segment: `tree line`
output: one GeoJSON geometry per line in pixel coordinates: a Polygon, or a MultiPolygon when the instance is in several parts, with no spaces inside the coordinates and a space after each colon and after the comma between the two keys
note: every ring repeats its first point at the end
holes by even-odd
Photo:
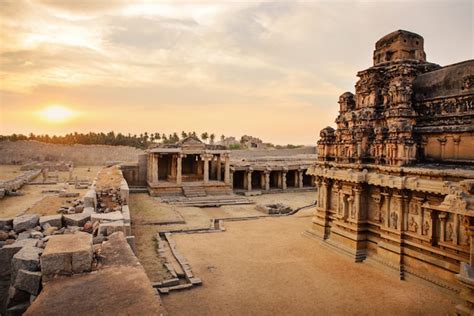
{"type": "MultiPolygon", "coordinates": [[[[156,132],[152,133],[145,132],[138,135],[136,134],[126,134],[111,132],[105,133],[98,133],[90,132],[85,134],[76,132],[67,134],[63,136],[51,136],[47,134],[41,135],[36,135],[31,133],[27,136],[22,134],[0,135],[0,141],[10,141],[33,140],[47,143],[71,145],[72,144],[97,145],[129,146],[144,149],[148,148],[151,145],[161,143],[166,144],[175,143],[189,136],[194,136],[199,138],[196,132],[188,132],[182,131],[179,135],[175,132],[170,134],[156,132]]],[[[200,137],[204,142],[214,143],[216,137],[214,133],[203,132],[200,137]]],[[[220,139],[224,140],[225,136],[221,134],[220,139]]]]}

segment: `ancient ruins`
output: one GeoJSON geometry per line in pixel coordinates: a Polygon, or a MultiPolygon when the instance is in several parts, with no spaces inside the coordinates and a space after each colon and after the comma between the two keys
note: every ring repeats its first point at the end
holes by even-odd
{"type": "MultiPolygon", "coordinates": [[[[244,150],[230,150],[236,139],[222,137],[222,143],[205,143],[192,134],[177,142],[158,142],[144,151],[123,147],[114,152],[111,146],[99,146],[99,153],[89,154],[86,146],[64,146],[64,152],[49,143],[42,153],[31,153],[27,142],[20,143],[23,153],[14,153],[13,144],[0,144],[11,156],[2,158],[0,181],[0,315],[70,315],[279,314],[441,314],[474,315],[474,61],[470,60],[443,67],[426,61],[423,36],[399,29],[376,42],[372,67],[359,72],[354,94],[348,91],[340,96],[336,128],[327,127],[320,132],[317,146],[297,149],[269,149],[259,138],[243,135],[244,150]],[[25,164],[26,151],[38,161],[25,164]]],[[[41,148],[40,142],[32,142],[34,148],[41,148]]]]}
{"type": "Polygon", "coordinates": [[[474,60],[467,61],[443,67],[426,61],[422,36],[401,30],[389,34],[377,41],[373,57],[374,66],[358,73],[355,95],[347,91],[339,97],[340,113],[336,119],[337,129],[327,127],[321,131],[318,143],[318,161],[310,173],[316,176],[318,203],[311,234],[329,246],[348,254],[356,261],[376,261],[397,271],[402,279],[411,274],[462,294],[463,304],[457,305],[456,312],[463,315],[472,315],[474,299],[474,215],[474,119],[474,60]]]}

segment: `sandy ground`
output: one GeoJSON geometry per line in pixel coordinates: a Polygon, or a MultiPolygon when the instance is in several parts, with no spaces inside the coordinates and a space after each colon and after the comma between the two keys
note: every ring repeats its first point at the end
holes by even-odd
{"type": "MultiPolygon", "coordinates": [[[[131,194],[129,204],[131,212],[132,226],[132,231],[136,238],[137,254],[149,277],[153,281],[160,281],[169,277],[162,264],[162,260],[157,256],[154,238],[156,233],[173,230],[186,229],[209,229],[212,218],[235,218],[244,217],[267,216],[256,210],[256,204],[248,205],[229,205],[218,207],[205,208],[189,207],[178,207],[159,202],[159,200],[144,193],[142,194],[131,194]],[[181,222],[183,223],[167,224],[174,222],[181,222]]],[[[310,204],[314,195],[311,191],[302,193],[286,194],[272,194],[268,196],[264,196],[250,197],[257,203],[273,203],[277,200],[293,207],[298,207],[310,204]]]]}
{"type": "Polygon", "coordinates": [[[169,315],[401,315],[445,315],[451,313],[453,306],[450,296],[421,282],[413,281],[402,281],[378,267],[374,267],[366,263],[356,264],[347,257],[326,248],[309,238],[302,236],[302,232],[310,227],[311,210],[306,210],[293,216],[224,223],[227,232],[208,234],[174,234],[173,237],[181,254],[186,257],[196,275],[203,280],[203,286],[188,291],[176,292],[161,298],[169,315]]]}
{"type": "Polygon", "coordinates": [[[0,165],[0,181],[4,180],[8,180],[16,177],[17,176],[21,175],[24,171],[21,171],[20,168],[22,166],[16,165],[0,165]]]}
{"type": "MultiPolygon", "coordinates": [[[[60,190],[66,188],[68,192],[78,192],[82,196],[87,191],[83,189],[78,190],[74,188],[74,185],[68,185],[64,183],[69,177],[69,172],[49,172],[49,175],[58,175],[58,183],[53,185],[24,185],[20,191],[25,195],[19,196],[7,196],[0,200],[0,217],[13,217],[28,210],[28,213],[32,213],[28,209],[32,207],[38,207],[39,213],[55,214],[61,203],[59,202],[60,198],[54,199],[54,204],[50,208],[47,203],[50,200],[41,201],[48,196],[54,196],[57,194],[42,193],[43,190],[60,190]]],[[[97,173],[102,167],[98,166],[75,167],[73,173],[73,179],[77,176],[79,180],[87,180],[91,181],[96,177],[97,173]]],[[[6,174],[9,169],[12,173],[16,166],[18,173],[12,176],[14,177],[17,175],[21,174],[20,166],[0,165],[0,174],[6,174]]],[[[37,182],[42,180],[41,175],[36,178],[37,182]]],[[[67,198],[72,200],[73,198],[67,198]]]]}

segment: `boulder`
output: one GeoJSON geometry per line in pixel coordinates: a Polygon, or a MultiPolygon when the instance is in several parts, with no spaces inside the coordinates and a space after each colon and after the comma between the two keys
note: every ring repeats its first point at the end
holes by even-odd
{"type": "Polygon", "coordinates": [[[13,225],[13,219],[11,218],[0,218],[0,230],[8,230],[12,229],[13,225]]]}
{"type": "Polygon", "coordinates": [[[16,233],[21,232],[29,229],[33,229],[38,224],[39,220],[39,216],[35,214],[29,214],[25,215],[19,216],[13,219],[13,228],[16,233]]]}
{"type": "Polygon", "coordinates": [[[58,274],[69,275],[76,273],[80,273],[91,270],[93,254],[92,245],[92,235],[85,233],[79,232],[74,234],[58,235],[50,236],[40,260],[41,264],[41,270],[45,279],[47,280],[58,274]]]}
{"type": "Polygon", "coordinates": [[[89,214],[79,213],[77,214],[67,214],[63,216],[63,221],[64,219],[65,226],[77,226],[81,227],[85,225],[85,223],[89,221],[91,216],[89,214]]]}
{"type": "Polygon", "coordinates": [[[62,217],[64,217],[60,214],[56,215],[52,215],[44,216],[40,217],[39,221],[40,225],[43,229],[46,229],[46,224],[49,224],[50,226],[59,227],[57,228],[62,227],[62,217]]]}
{"type": "Polygon", "coordinates": [[[20,269],[17,274],[16,278],[14,282],[14,286],[18,289],[29,293],[32,295],[38,295],[39,289],[40,291],[41,279],[42,275],[40,271],[36,272],[20,269]]]}

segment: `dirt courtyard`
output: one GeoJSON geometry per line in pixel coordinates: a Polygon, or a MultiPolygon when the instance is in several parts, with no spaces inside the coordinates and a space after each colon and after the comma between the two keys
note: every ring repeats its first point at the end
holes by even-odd
{"type": "Polygon", "coordinates": [[[347,257],[326,248],[309,238],[303,236],[302,232],[310,227],[312,210],[308,209],[290,217],[266,218],[255,220],[235,222],[225,222],[226,232],[209,234],[172,234],[181,254],[186,257],[196,275],[203,280],[203,286],[186,291],[176,292],[162,296],[164,306],[169,315],[422,315],[448,315],[452,310],[454,302],[448,294],[418,281],[401,281],[377,267],[366,263],[356,264],[347,257]]]}

